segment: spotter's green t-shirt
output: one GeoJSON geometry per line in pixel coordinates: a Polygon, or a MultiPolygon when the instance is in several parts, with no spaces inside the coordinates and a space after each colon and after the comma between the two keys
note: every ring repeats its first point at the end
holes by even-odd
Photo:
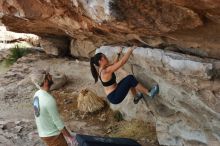
{"type": "Polygon", "coordinates": [[[64,126],[63,122],[60,117],[58,112],[56,102],[54,98],[54,97],[44,90],[40,89],[35,93],[34,98],[33,104],[35,113],[35,119],[38,131],[40,137],[49,137],[57,135],[59,135],[61,130],[65,127],[64,126]]]}

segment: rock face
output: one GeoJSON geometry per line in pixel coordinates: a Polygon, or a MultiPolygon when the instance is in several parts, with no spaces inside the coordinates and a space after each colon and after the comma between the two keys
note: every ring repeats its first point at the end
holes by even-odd
{"type": "MultiPolygon", "coordinates": [[[[139,81],[143,83],[146,87],[150,88],[154,83],[158,83],[160,87],[160,94],[152,100],[146,97],[143,102],[138,105],[133,105],[133,97],[128,97],[119,105],[110,105],[113,109],[122,111],[125,116],[129,118],[139,118],[149,121],[151,120],[155,122],[159,143],[163,145],[179,145],[177,146],[186,145],[188,146],[193,145],[205,145],[216,146],[220,145],[220,137],[219,133],[220,129],[220,113],[219,109],[220,101],[220,83],[218,70],[220,69],[216,64],[220,64],[218,60],[208,59],[203,59],[187,55],[183,55],[158,49],[142,48],[138,48],[134,50],[133,55],[129,61],[129,65],[124,66],[124,70],[135,75],[139,81]],[[148,112],[144,115],[143,115],[142,111],[148,112]]],[[[117,51],[117,49],[107,46],[103,46],[95,52],[102,52],[112,60],[117,51]]],[[[123,52],[127,52],[125,48],[123,52]]]]}
{"type": "MultiPolygon", "coordinates": [[[[81,47],[87,50],[94,47],[98,47],[103,45],[118,44],[130,44],[147,45],[163,48],[172,45],[180,49],[179,51],[192,54],[214,58],[219,58],[220,54],[218,50],[220,46],[219,36],[220,30],[220,4],[219,0],[198,0],[194,1],[188,0],[150,0],[146,1],[142,0],[91,0],[87,1],[83,0],[67,0],[63,1],[39,0],[0,0],[0,21],[12,31],[33,33],[46,37],[49,35],[56,37],[63,37],[76,43],[70,47],[73,55],[80,55],[73,49],[80,50],[82,53],[81,47]],[[83,42],[86,46],[79,46],[79,42],[83,42]]],[[[87,56],[87,52],[82,56],[87,56]]],[[[56,50],[54,54],[58,54],[56,50]]],[[[52,41],[51,44],[56,43],[52,41]]]]}
{"type": "Polygon", "coordinates": [[[65,55],[69,54],[69,45],[70,43],[68,39],[64,36],[55,37],[53,36],[47,36],[45,37],[41,37],[40,41],[40,45],[44,50],[46,53],[51,55],[58,56],[67,56],[65,55]]]}
{"type": "Polygon", "coordinates": [[[43,146],[43,143],[41,142],[39,137],[37,131],[35,131],[35,127],[33,125],[34,121],[27,120],[23,119],[24,120],[12,121],[0,121],[0,145],[2,146],[21,145],[27,146],[30,145],[43,146]]]}
{"type": "MultiPolygon", "coordinates": [[[[138,103],[138,105],[134,105],[133,101],[133,97],[129,95],[120,105],[110,105],[113,109],[121,111],[126,120],[137,119],[155,123],[159,142],[163,145],[188,145],[186,146],[200,145],[219,146],[219,127],[220,119],[219,115],[220,111],[219,107],[220,103],[220,85],[219,76],[220,70],[219,61],[212,59],[203,59],[187,55],[183,55],[158,49],[143,48],[139,47],[134,52],[128,63],[124,66],[124,70],[135,75],[139,81],[146,85],[149,89],[154,83],[158,83],[160,87],[160,95],[153,100],[147,98],[138,103]],[[178,62],[178,66],[176,66],[175,62],[178,62]]],[[[104,97],[103,88],[100,83],[94,84],[89,68],[89,62],[79,62],[66,59],[56,58],[52,59],[41,53],[36,53],[35,55],[31,54],[21,58],[12,67],[8,72],[0,76],[0,94],[1,102],[11,105],[18,105],[24,109],[31,105],[31,99],[36,89],[32,84],[27,77],[35,69],[44,69],[50,67],[51,71],[59,71],[65,74],[68,78],[68,82],[72,82],[79,85],[79,82],[75,82],[74,77],[81,77],[80,82],[86,82],[96,91],[99,96],[104,97]]],[[[104,52],[111,60],[116,54],[116,49],[108,46],[102,46],[97,52],[104,52]]],[[[5,117],[4,113],[11,111],[3,106],[0,107],[1,116],[5,117]]],[[[14,113],[10,112],[10,116],[21,114],[25,116],[34,112],[23,112],[14,113]]],[[[122,76],[117,71],[117,77],[122,76]]],[[[124,53],[127,51],[124,48],[124,53]]]]}
{"type": "MultiPolygon", "coordinates": [[[[199,145],[220,146],[220,83],[219,79],[220,75],[220,62],[214,59],[220,59],[220,0],[214,0],[136,0],[67,0],[63,1],[53,0],[0,0],[0,20],[8,29],[18,32],[33,33],[41,36],[42,40],[40,44],[48,54],[57,55],[64,55],[69,54],[79,57],[90,57],[94,52],[96,48],[105,45],[136,45],[141,46],[134,53],[129,62],[124,68],[127,72],[132,73],[143,83],[150,88],[153,83],[158,83],[160,87],[160,95],[153,100],[146,98],[136,106],[132,103],[132,97],[128,97],[121,104],[116,106],[110,105],[115,109],[122,111],[126,118],[130,119],[134,118],[154,122],[157,128],[157,134],[160,144],[167,145],[199,145]],[[157,49],[151,49],[146,46],[151,46],[157,49]],[[203,58],[194,57],[189,55],[199,56],[203,58]],[[168,52],[171,50],[179,53],[168,52]]],[[[17,102],[19,98],[9,99],[12,97],[24,97],[20,94],[25,94],[30,95],[33,91],[35,87],[29,85],[28,81],[24,80],[18,83],[18,90],[11,86],[17,79],[24,79],[24,73],[30,73],[30,66],[21,67],[17,63],[17,67],[7,73],[4,77],[8,82],[1,82],[0,97],[10,101],[17,102]]],[[[86,72],[84,68],[76,71],[70,69],[76,67],[75,62],[71,65],[65,62],[54,63],[54,70],[60,68],[61,64],[68,74],[80,74],[89,77],[90,73],[86,72]]],[[[109,58],[113,58],[114,48],[105,46],[98,50],[106,53],[109,58]]],[[[22,61],[26,62],[40,59],[36,57],[22,61]]],[[[44,66],[39,63],[39,68],[44,66]]]]}

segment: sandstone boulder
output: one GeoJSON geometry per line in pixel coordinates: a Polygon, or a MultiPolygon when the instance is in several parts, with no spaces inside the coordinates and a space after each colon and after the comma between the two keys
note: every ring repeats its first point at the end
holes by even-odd
{"type": "MultiPolygon", "coordinates": [[[[120,105],[110,105],[115,110],[120,110],[124,116],[129,119],[138,118],[139,120],[142,115],[142,120],[155,122],[157,134],[159,143],[163,145],[175,145],[179,146],[184,145],[190,146],[201,145],[218,146],[220,143],[219,139],[220,137],[219,133],[220,127],[220,114],[218,109],[219,103],[220,83],[217,75],[213,75],[213,71],[218,74],[218,60],[207,59],[203,59],[192,56],[178,54],[164,51],[159,49],[141,48],[136,48],[133,53],[124,69],[128,72],[134,74],[138,80],[148,88],[155,83],[159,84],[160,92],[153,100],[146,97],[142,101],[138,106],[132,104],[133,100],[132,96],[128,95],[120,105]]],[[[95,52],[102,52],[111,60],[112,60],[118,49],[108,46],[103,46],[95,52]]],[[[124,54],[127,50],[126,48],[123,50],[124,54]]]]}

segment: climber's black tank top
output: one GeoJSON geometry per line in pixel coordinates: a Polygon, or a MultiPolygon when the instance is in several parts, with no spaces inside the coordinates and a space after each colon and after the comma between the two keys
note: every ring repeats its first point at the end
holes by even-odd
{"type": "Polygon", "coordinates": [[[110,86],[116,83],[116,78],[115,73],[112,73],[112,76],[110,80],[106,82],[103,82],[101,78],[101,72],[102,72],[101,70],[99,77],[101,82],[104,87],[110,86]]]}

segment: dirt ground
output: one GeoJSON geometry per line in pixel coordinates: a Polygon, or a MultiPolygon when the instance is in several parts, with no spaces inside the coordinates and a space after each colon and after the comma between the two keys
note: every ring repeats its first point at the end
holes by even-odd
{"type": "MultiPolygon", "coordinates": [[[[94,135],[100,136],[115,137],[131,138],[137,140],[143,146],[157,146],[159,145],[156,138],[156,134],[155,127],[150,123],[135,120],[129,121],[124,121],[122,115],[117,111],[113,112],[107,105],[100,111],[93,113],[84,113],[80,112],[77,108],[77,99],[79,91],[73,90],[75,89],[71,89],[69,84],[62,89],[52,92],[58,104],[59,111],[67,126],[72,132],[76,133],[94,135]]],[[[78,89],[83,88],[76,80],[78,89]]],[[[85,85],[83,86],[87,87],[90,85],[85,85]]],[[[84,85],[85,83],[80,82],[84,85]]]]}

